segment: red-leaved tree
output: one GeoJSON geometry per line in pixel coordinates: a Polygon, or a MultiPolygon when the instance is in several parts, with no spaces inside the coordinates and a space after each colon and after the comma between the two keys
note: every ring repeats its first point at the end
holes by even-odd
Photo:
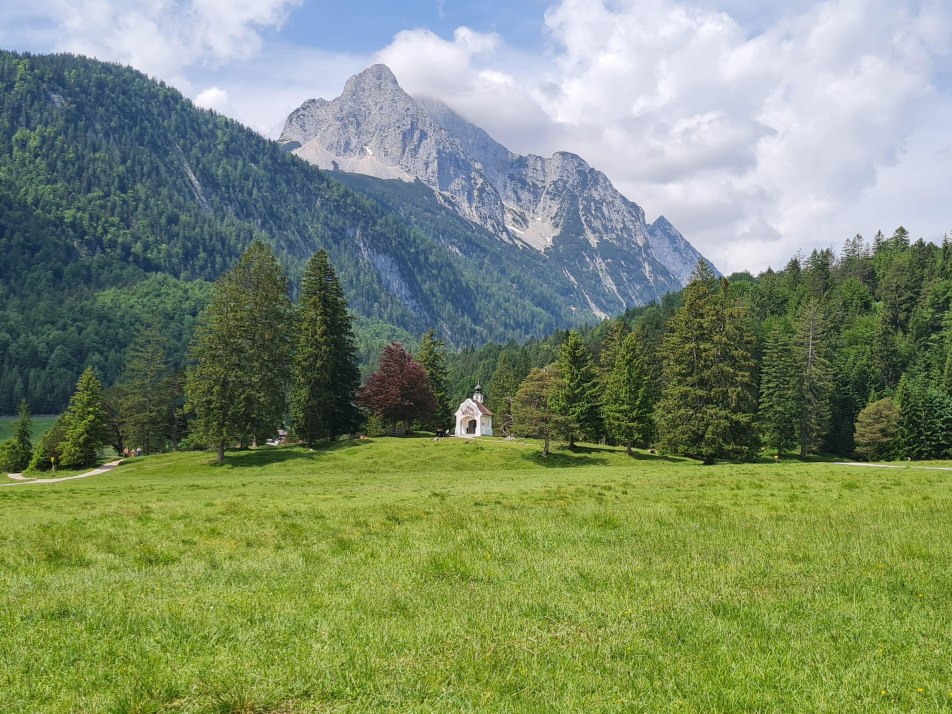
{"type": "Polygon", "coordinates": [[[437,401],[425,370],[403,347],[398,341],[386,346],[381,358],[378,370],[368,378],[358,397],[359,404],[390,425],[404,421],[408,427],[415,421],[424,421],[432,417],[437,407],[437,401]]]}

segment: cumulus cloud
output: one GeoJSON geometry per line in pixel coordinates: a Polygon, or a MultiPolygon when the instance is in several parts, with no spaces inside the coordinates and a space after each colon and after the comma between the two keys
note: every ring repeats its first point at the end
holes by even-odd
{"type": "MultiPolygon", "coordinates": [[[[750,3],[666,0],[562,0],[544,15],[552,46],[545,59],[520,57],[497,38],[462,29],[447,41],[426,30],[403,31],[379,55],[411,92],[438,96],[514,149],[547,154],[561,148],[579,153],[652,214],[663,213],[707,254],[726,270],[782,264],[796,249],[836,245],[870,223],[856,211],[882,204],[875,196],[889,187],[901,189],[898,177],[914,173],[909,146],[924,146],[923,128],[936,122],[941,102],[934,83],[948,56],[952,7],[941,0],[831,0],[791,4],[786,13],[758,13],[761,29],[741,24],[733,15],[751,17],[750,3]]],[[[922,221],[921,232],[931,238],[942,234],[939,211],[925,200],[935,191],[909,198],[905,214],[892,216],[893,223],[922,221]]],[[[951,170],[920,152],[914,157],[933,168],[924,173],[948,185],[951,170]]]]}
{"type": "Polygon", "coordinates": [[[43,36],[53,49],[77,53],[129,64],[145,72],[187,88],[189,84],[185,69],[199,64],[222,63],[248,56],[258,51],[262,44],[262,31],[283,25],[289,10],[301,0],[139,0],[135,3],[124,0],[37,0],[30,7],[30,16],[45,18],[44,26],[34,34],[43,36]]]}
{"type": "Polygon", "coordinates": [[[212,109],[220,113],[226,113],[231,107],[228,94],[226,90],[216,86],[212,86],[202,91],[196,96],[194,101],[197,106],[208,109],[212,109]]]}

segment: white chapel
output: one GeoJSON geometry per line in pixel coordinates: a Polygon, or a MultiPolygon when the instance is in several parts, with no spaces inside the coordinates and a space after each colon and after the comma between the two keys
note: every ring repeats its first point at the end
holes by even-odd
{"type": "Polygon", "coordinates": [[[483,396],[482,387],[477,383],[472,397],[463,401],[455,413],[456,421],[455,435],[464,437],[493,436],[492,423],[493,412],[485,406],[483,396]]]}

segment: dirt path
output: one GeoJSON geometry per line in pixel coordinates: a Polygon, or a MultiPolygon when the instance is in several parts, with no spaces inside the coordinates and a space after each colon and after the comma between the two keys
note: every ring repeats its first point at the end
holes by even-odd
{"type": "Polygon", "coordinates": [[[40,478],[34,479],[26,477],[21,474],[9,473],[8,477],[18,483],[12,483],[0,484],[0,487],[7,486],[14,486],[36,484],[48,484],[90,477],[106,473],[110,471],[122,463],[122,459],[118,459],[88,472],[76,475],[59,478],[40,478]]]}
{"type": "Polygon", "coordinates": [[[922,470],[945,471],[952,471],[952,467],[924,466],[920,466],[914,465],[914,462],[907,465],[884,464],[857,462],[834,462],[835,465],[864,467],[873,468],[896,469],[911,469],[922,470]]]}

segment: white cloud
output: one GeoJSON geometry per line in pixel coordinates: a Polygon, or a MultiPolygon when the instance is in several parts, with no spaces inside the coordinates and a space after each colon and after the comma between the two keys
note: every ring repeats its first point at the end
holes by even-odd
{"type": "MultiPolygon", "coordinates": [[[[909,186],[897,179],[918,173],[947,186],[952,178],[951,164],[923,150],[941,126],[942,97],[932,84],[948,59],[952,6],[942,0],[831,0],[798,4],[795,10],[770,16],[764,29],[752,32],[724,11],[677,0],[563,0],[545,14],[552,45],[546,61],[524,57],[492,37],[461,28],[450,42],[424,29],[400,33],[377,57],[389,64],[408,91],[439,97],[515,150],[548,154],[557,149],[572,150],[609,175],[619,188],[653,215],[663,213],[724,270],[782,265],[796,250],[836,245],[859,230],[869,229],[874,214],[887,232],[903,221],[915,233],[933,239],[945,231],[944,202],[932,189],[905,196],[902,209],[882,194],[909,186]]],[[[754,11],[745,2],[732,3],[747,15],[754,11]]]]}
{"type": "Polygon", "coordinates": [[[220,113],[226,113],[231,107],[227,90],[214,86],[206,89],[201,92],[196,96],[194,101],[197,106],[208,109],[212,109],[220,113]]]}
{"type": "Polygon", "coordinates": [[[53,50],[73,52],[128,64],[146,73],[160,77],[184,89],[190,86],[185,70],[196,65],[223,63],[252,55],[261,48],[263,31],[281,26],[291,8],[302,0],[136,0],[36,0],[31,9],[31,16],[45,18],[44,28],[34,33],[34,38],[45,40],[53,50]]]}

